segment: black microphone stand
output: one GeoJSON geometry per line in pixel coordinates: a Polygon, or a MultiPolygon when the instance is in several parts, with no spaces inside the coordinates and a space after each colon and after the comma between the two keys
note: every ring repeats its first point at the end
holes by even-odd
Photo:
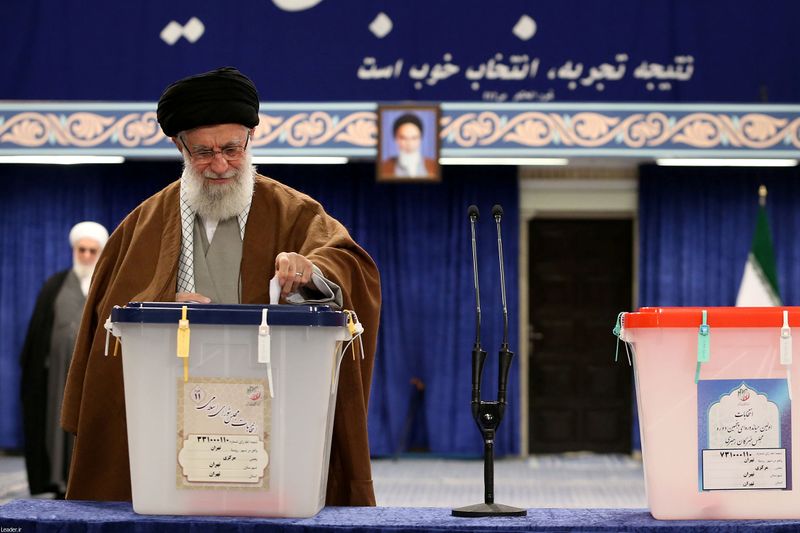
{"type": "Polygon", "coordinates": [[[505,412],[507,379],[513,357],[508,344],[508,324],[500,220],[503,211],[498,204],[494,206],[493,213],[497,226],[502,298],[504,321],[504,338],[499,352],[500,364],[498,383],[498,401],[482,401],[480,392],[483,367],[487,353],[480,346],[480,303],[475,232],[475,223],[479,214],[476,206],[472,205],[468,210],[471,225],[473,266],[476,297],[476,337],[472,352],[472,391],[471,410],[484,442],[484,503],[452,509],[452,515],[458,517],[517,516],[526,516],[526,510],[494,502],[494,443],[496,432],[505,412]]]}

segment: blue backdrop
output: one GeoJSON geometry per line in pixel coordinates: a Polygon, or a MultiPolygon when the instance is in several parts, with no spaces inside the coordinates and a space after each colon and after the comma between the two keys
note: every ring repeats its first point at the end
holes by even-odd
{"type": "Polygon", "coordinates": [[[566,0],[550,1],[506,0],[501,3],[485,0],[376,2],[372,0],[268,0],[228,3],[192,0],[117,2],[98,0],[8,0],[3,3],[4,32],[0,32],[0,99],[156,100],[165,86],[179,77],[232,63],[254,78],[264,101],[373,101],[378,100],[591,101],[798,102],[800,79],[794,72],[800,61],[796,21],[800,19],[800,4],[794,1],[720,0],[566,0]]]}
{"type": "MultiPolygon", "coordinates": [[[[474,324],[474,304],[467,206],[475,202],[485,214],[479,226],[484,323],[483,340],[490,355],[485,372],[486,387],[496,394],[497,358],[501,332],[501,313],[495,227],[490,215],[493,203],[505,206],[504,241],[511,320],[518,319],[518,201],[515,167],[446,167],[441,184],[375,183],[372,163],[322,167],[261,166],[260,170],[319,199],[330,213],[342,221],[376,261],[381,273],[384,300],[369,415],[372,454],[385,455],[402,451],[410,444],[442,454],[480,454],[483,445],[470,414],[470,356],[474,324]],[[425,384],[424,396],[409,383],[413,377],[425,384]]],[[[60,167],[0,165],[0,324],[0,449],[21,447],[18,356],[36,295],[47,276],[70,265],[71,255],[66,235],[75,222],[91,218],[113,228],[135,205],[179,175],[178,162],[60,167]]],[[[511,403],[496,444],[498,454],[519,452],[518,361],[511,372],[509,396],[511,403]]],[[[518,345],[516,327],[512,330],[512,349],[518,345]]]]}
{"type": "Polygon", "coordinates": [[[781,169],[716,169],[645,166],[641,169],[639,197],[639,306],[734,306],[753,234],[758,206],[758,186],[764,183],[768,189],[767,211],[774,243],[779,282],[783,305],[798,305],[800,299],[800,226],[800,168],[781,169]]]}

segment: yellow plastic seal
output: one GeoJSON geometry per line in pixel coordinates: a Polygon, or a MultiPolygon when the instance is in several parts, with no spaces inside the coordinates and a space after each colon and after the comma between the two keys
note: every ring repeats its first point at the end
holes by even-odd
{"type": "Polygon", "coordinates": [[[177,336],[177,357],[184,359],[184,382],[188,382],[188,372],[190,341],[190,333],[189,322],[187,316],[188,311],[187,306],[182,306],[182,317],[179,321],[177,336]]]}

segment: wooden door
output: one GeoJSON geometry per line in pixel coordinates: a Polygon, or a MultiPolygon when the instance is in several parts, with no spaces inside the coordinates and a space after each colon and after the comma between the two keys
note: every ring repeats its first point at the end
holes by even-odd
{"type": "Polygon", "coordinates": [[[529,343],[530,452],[549,453],[584,450],[599,452],[630,452],[632,416],[632,372],[623,353],[618,363],[614,363],[615,339],[611,332],[618,312],[631,310],[632,301],[632,269],[633,225],[631,220],[585,219],[533,219],[529,226],[529,302],[530,308],[529,343]]]}

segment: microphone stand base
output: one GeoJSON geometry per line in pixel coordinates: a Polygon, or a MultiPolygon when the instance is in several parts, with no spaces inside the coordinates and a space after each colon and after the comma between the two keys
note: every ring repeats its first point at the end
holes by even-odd
{"type": "Polygon", "coordinates": [[[452,509],[452,516],[459,517],[483,517],[506,516],[527,516],[527,510],[502,504],[493,503],[489,504],[485,503],[478,504],[452,509]]]}

